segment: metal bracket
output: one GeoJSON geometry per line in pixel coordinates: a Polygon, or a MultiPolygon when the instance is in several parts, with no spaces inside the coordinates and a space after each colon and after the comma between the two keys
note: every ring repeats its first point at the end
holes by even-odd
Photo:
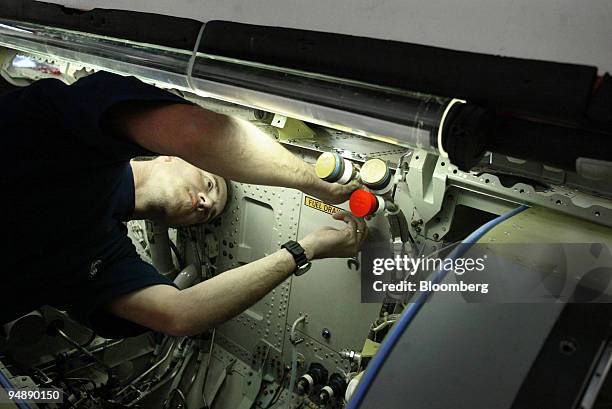
{"type": "Polygon", "coordinates": [[[444,237],[450,230],[455,213],[455,209],[460,192],[452,193],[452,190],[449,190],[443,200],[443,203],[440,210],[435,217],[425,224],[423,235],[428,238],[438,241],[444,237]]]}
{"type": "Polygon", "coordinates": [[[414,152],[410,161],[408,174],[406,176],[406,182],[415,207],[421,218],[426,222],[432,219],[440,210],[446,188],[447,175],[443,168],[448,160],[426,151],[419,150],[414,152]]]}
{"type": "Polygon", "coordinates": [[[400,239],[402,243],[408,242],[410,238],[409,232],[409,228],[404,212],[400,210],[392,214],[391,213],[385,214],[388,221],[391,235],[393,240],[400,239]]]}
{"type": "Polygon", "coordinates": [[[278,139],[282,142],[286,142],[296,140],[312,140],[316,139],[316,135],[312,129],[310,128],[302,121],[276,114],[272,119],[271,125],[278,128],[278,139]]]}
{"type": "Polygon", "coordinates": [[[209,396],[209,404],[212,408],[216,397],[219,391],[223,385],[227,377],[231,372],[233,367],[237,360],[238,359],[232,359],[223,369],[213,387],[213,391],[209,396]]]}

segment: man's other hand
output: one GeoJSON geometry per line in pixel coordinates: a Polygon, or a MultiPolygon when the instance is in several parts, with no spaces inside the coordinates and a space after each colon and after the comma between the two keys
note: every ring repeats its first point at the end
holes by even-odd
{"type": "Polygon", "coordinates": [[[362,218],[358,218],[347,212],[338,212],[333,215],[334,219],[343,221],[348,225],[343,229],[338,229],[330,227],[326,227],[320,228],[298,241],[304,249],[309,260],[327,258],[335,258],[352,257],[356,255],[367,236],[367,227],[365,222],[362,218]]]}

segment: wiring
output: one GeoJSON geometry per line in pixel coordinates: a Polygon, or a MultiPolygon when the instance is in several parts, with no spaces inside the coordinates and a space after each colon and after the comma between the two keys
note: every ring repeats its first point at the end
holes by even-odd
{"type": "MultiPolygon", "coordinates": [[[[183,382],[187,369],[191,364],[195,354],[194,340],[190,338],[187,345],[184,350],[182,362],[178,373],[176,377],[174,377],[173,381],[170,387],[171,392],[169,393],[168,397],[164,403],[163,407],[168,407],[171,403],[176,393],[183,401],[184,405],[186,405],[185,398],[185,393],[187,392],[187,388],[185,388],[183,382]]],[[[197,362],[197,355],[196,360],[197,362]]]]}
{"type": "Polygon", "coordinates": [[[170,354],[173,350],[173,348],[176,342],[176,339],[173,339],[165,355],[156,363],[136,378],[120,391],[116,395],[120,395],[131,386],[135,385],[137,383],[157,368],[164,362],[167,360],[170,354]]]}
{"type": "MultiPolygon", "coordinates": [[[[175,377],[183,370],[185,360],[189,361],[191,358],[191,351],[187,352],[187,356],[183,355],[176,361],[172,367],[165,371],[161,378],[157,378],[160,380],[154,380],[155,384],[149,389],[143,392],[137,389],[138,396],[127,404],[122,404],[121,407],[132,407],[137,404],[143,399],[156,391],[167,384],[170,381],[175,379],[175,377]]],[[[179,350],[180,346],[181,342],[179,342],[179,350]]]]}
{"type": "Polygon", "coordinates": [[[92,353],[80,344],[74,340],[59,328],[56,326],[53,328],[58,335],[83,353],[103,369],[107,374],[109,380],[112,376],[112,372],[111,368],[99,359],[92,353]]]}
{"type": "Polygon", "coordinates": [[[177,261],[179,265],[179,269],[182,270],[186,267],[185,262],[176,245],[172,240],[169,240],[169,244],[171,249],[175,255],[177,259],[177,261]]]}
{"type": "Polygon", "coordinates": [[[82,349],[83,348],[86,348],[91,345],[96,338],[97,336],[96,332],[90,329],[91,333],[91,334],[87,341],[84,342],[86,343],[81,344],[82,349]]]}
{"type": "Polygon", "coordinates": [[[383,329],[391,325],[396,322],[399,317],[399,314],[392,314],[390,315],[386,313],[383,317],[382,321],[380,324],[378,323],[380,320],[373,324],[372,328],[371,329],[372,332],[378,332],[383,329]],[[379,324],[375,326],[374,327],[375,324],[379,324]]]}
{"type": "Polygon", "coordinates": [[[306,320],[306,315],[300,315],[294,322],[291,327],[290,335],[289,339],[292,345],[292,354],[290,382],[289,387],[291,392],[294,390],[297,374],[298,358],[296,346],[301,342],[303,342],[303,338],[297,338],[297,325],[301,322],[306,320]]]}
{"type": "Polygon", "coordinates": [[[196,359],[195,365],[195,369],[186,388],[185,389],[185,393],[189,394],[198,376],[199,370],[200,367],[203,360],[203,355],[202,340],[200,336],[198,339],[197,349],[198,353],[196,359]]]}
{"type": "Polygon", "coordinates": [[[216,329],[213,329],[212,334],[211,343],[207,359],[207,363],[205,369],[203,377],[202,396],[203,401],[204,403],[204,407],[208,408],[209,407],[208,402],[205,395],[205,388],[209,371],[213,351],[216,332],[216,329]]]}
{"type": "Polygon", "coordinates": [[[286,381],[288,380],[286,367],[284,365],[283,367],[283,371],[281,375],[281,381],[273,397],[269,403],[265,408],[265,409],[269,409],[277,403],[280,398],[281,395],[283,390],[286,386],[286,381]]]}
{"type": "Polygon", "coordinates": [[[169,407],[174,397],[174,396],[178,396],[180,399],[184,408],[186,409],[188,408],[186,399],[185,395],[180,388],[175,388],[171,390],[166,401],[163,407],[165,409],[169,407]]]}
{"type": "Polygon", "coordinates": [[[198,270],[201,277],[202,275],[202,267],[204,263],[203,257],[197,244],[198,240],[197,239],[197,232],[190,228],[189,233],[190,238],[189,239],[191,243],[193,252],[197,262],[198,270]]]}
{"type": "Polygon", "coordinates": [[[204,30],[206,26],[206,22],[203,22],[198,33],[191,56],[188,63],[186,75],[187,83],[192,91],[196,92],[196,89],[193,83],[193,76],[192,78],[194,64],[197,57],[197,54],[204,30]]]}

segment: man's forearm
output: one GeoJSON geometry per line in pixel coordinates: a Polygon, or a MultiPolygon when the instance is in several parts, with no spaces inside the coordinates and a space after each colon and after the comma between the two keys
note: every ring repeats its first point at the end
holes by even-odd
{"type": "Polygon", "coordinates": [[[177,293],[172,308],[174,309],[173,316],[178,317],[174,331],[178,335],[191,335],[200,333],[234,317],[255,303],[291,275],[295,268],[295,262],[289,252],[285,250],[279,250],[269,256],[226,272],[197,285],[177,293]]]}
{"type": "Polygon", "coordinates": [[[147,149],[166,155],[178,156],[198,167],[240,182],[295,188],[313,194],[324,192],[329,188],[329,184],[317,178],[313,167],[295,156],[274,140],[249,122],[216,113],[191,105],[174,104],[162,106],[130,106],[113,113],[113,127],[147,149]]]}
{"type": "MultiPolygon", "coordinates": [[[[216,134],[223,136],[205,143],[197,144],[193,149],[186,152],[184,159],[197,166],[239,182],[288,187],[303,190],[320,190],[325,189],[327,184],[319,179],[314,172],[314,167],[298,158],[269,136],[248,121],[224,116],[220,121],[221,125],[216,134]]],[[[204,141],[210,116],[203,113],[194,114],[202,124],[198,127],[202,133],[199,138],[204,141]]]]}

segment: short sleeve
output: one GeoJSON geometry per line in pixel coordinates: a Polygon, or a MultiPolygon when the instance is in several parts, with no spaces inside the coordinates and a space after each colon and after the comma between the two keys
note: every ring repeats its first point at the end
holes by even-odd
{"type": "Polygon", "coordinates": [[[114,107],[120,104],[139,103],[174,104],[190,104],[186,100],[169,92],[145,83],[133,77],[126,77],[106,72],[99,72],[83,78],[69,86],[55,80],[48,80],[54,84],[48,83],[42,90],[46,95],[46,99],[59,119],[62,127],[75,141],[84,143],[95,150],[117,159],[124,160],[139,156],[157,155],[122,136],[113,134],[105,124],[106,114],[114,107]]]}
{"type": "Polygon", "coordinates": [[[119,297],[141,289],[155,285],[168,285],[176,287],[170,279],[158,273],[153,266],[141,260],[138,255],[118,259],[110,266],[97,273],[95,277],[89,279],[80,285],[78,300],[72,302],[68,311],[73,318],[91,328],[99,335],[106,338],[119,338],[136,336],[149,331],[149,329],[114,315],[106,310],[107,305],[119,297]]]}

